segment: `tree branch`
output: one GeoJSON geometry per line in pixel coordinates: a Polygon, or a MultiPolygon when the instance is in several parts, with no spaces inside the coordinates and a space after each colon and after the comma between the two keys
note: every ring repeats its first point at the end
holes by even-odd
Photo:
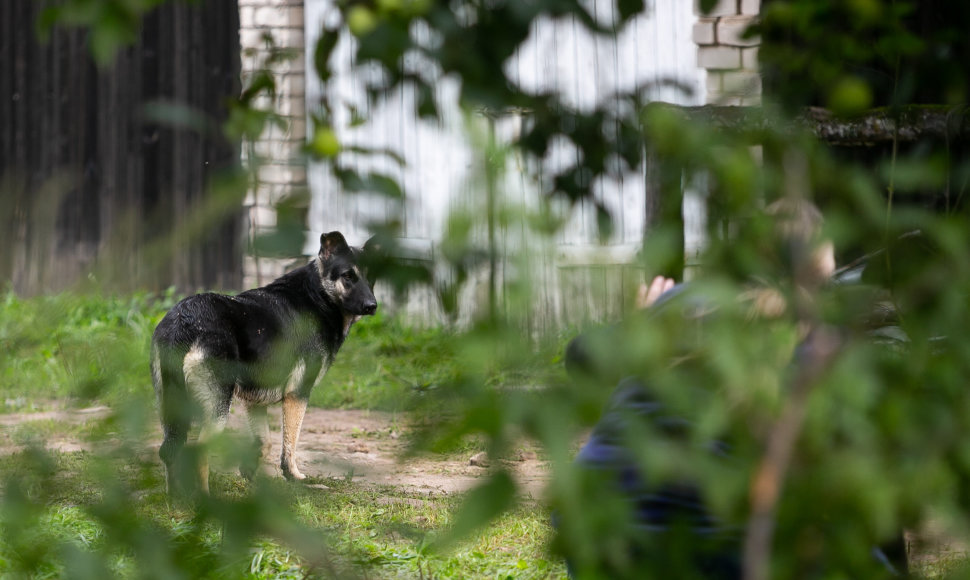
{"type": "MultiPolygon", "coordinates": [[[[892,143],[896,137],[902,143],[927,139],[938,140],[970,138],[970,108],[965,106],[951,107],[936,105],[907,105],[895,111],[888,108],[873,109],[859,115],[850,117],[838,117],[826,109],[809,107],[791,121],[791,130],[801,129],[810,131],[820,140],[831,145],[850,146],[872,146],[892,143]],[[899,123],[897,132],[896,122],[897,114],[899,123]]],[[[681,112],[692,120],[739,132],[756,132],[771,129],[784,130],[778,117],[769,115],[762,107],[749,107],[712,105],[685,107],[663,103],[647,105],[653,107],[662,107],[681,112]]]]}
{"type": "Polygon", "coordinates": [[[802,356],[798,363],[797,371],[790,388],[790,392],[780,416],[767,437],[768,445],[752,481],[750,489],[751,516],[748,523],[743,549],[744,580],[766,580],[770,578],[769,569],[777,506],[791,458],[806,414],[808,397],[821,374],[829,367],[838,351],[841,342],[835,330],[821,327],[812,332],[802,345],[802,356]]]}

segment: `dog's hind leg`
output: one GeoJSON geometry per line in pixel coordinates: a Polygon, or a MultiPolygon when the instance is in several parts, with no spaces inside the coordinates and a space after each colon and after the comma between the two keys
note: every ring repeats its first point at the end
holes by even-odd
{"type": "Polygon", "coordinates": [[[171,496],[177,495],[179,490],[183,489],[182,481],[185,471],[181,464],[184,460],[182,453],[185,445],[190,424],[186,421],[176,420],[163,420],[163,429],[164,439],[159,451],[159,455],[165,467],[166,475],[166,492],[171,496]]]}
{"type": "Polygon", "coordinates": [[[199,403],[202,409],[202,423],[198,439],[198,447],[196,460],[197,480],[200,490],[207,494],[209,490],[208,482],[209,470],[208,453],[206,448],[214,436],[222,431],[228,419],[235,385],[231,383],[227,384],[219,380],[219,375],[212,368],[213,362],[200,347],[193,346],[186,355],[183,362],[183,370],[187,389],[195,401],[199,403]]]}
{"type": "Polygon", "coordinates": [[[240,468],[240,474],[247,479],[253,479],[263,464],[263,460],[268,454],[270,446],[267,407],[259,402],[246,402],[246,408],[251,440],[251,448],[244,458],[240,468]]]}
{"type": "Polygon", "coordinates": [[[180,364],[181,358],[178,354],[157,344],[153,344],[151,355],[151,375],[156,394],[160,419],[164,437],[159,453],[165,468],[167,493],[173,497],[183,488],[181,484],[186,472],[180,468],[184,460],[183,451],[191,424],[192,409],[186,393],[184,377],[180,364]]]}
{"type": "Polygon", "coordinates": [[[223,400],[218,401],[212,409],[206,409],[198,440],[197,471],[200,489],[204,494],[209,494],[209,458],[208,447],[214,437],[223,431],[229,415],[231,400],[231,395],[223,400]]]}

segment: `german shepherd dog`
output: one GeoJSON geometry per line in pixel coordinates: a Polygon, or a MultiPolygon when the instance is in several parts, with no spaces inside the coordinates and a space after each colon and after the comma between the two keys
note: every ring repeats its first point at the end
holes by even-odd
{"type": "Polygon", "coordinates": [[[268,431],[266,405],[282,401],[282,451],[279,465],[285,478],[297,480],[305,478],[297,466],[296,448],[311,389],[319,376],[327,371],[356,320],[376,312],[377,302],[360,263],[362,254],[374,250],[371,239],[361,248],[350,247],[341,233],[332,232],[321,235],[319,254],[305,266],[284,275],[268,285],[232,296],[210,293],[197,294],[180,301],[163,318],[153,333],[150,368],[165,438],[158,453],[165,466],[169,494],[196,488],[208,494],[208,462],[204,444],[225,426],[234,396],[243,402],[247,411],[254,452],[239,468],[244,476],[252,477],[265,450],[268,431]],[[201,422],[198,453],[184,453],[188,431],[194,422],[201,422]]]}

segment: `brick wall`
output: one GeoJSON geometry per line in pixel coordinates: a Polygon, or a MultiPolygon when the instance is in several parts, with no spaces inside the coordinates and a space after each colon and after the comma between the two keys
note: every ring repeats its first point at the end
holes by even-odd
{"type": "MultiPolygon", "coordinates": [[[[285,128],[270,123],[257,142],[244,144],[243,160],[252,170],[252,180],[246,201],[250,242],[259,234],[274,229],[277,224],[276,201],[292,196],[307,200],[306,162],[301,150],[306,138],[305,97],[304,0],[238,0],[239,8],[243,87],[258,70],[269,70],[275,78],[277,91],[275,103],[266,99],[257,103],[257,107],[275,111],[284,117],[285,128]]],[[[250,250],[244,257],[244,287],[262,285],[279,276],[292,261],[266,258],[254,253],[249,243],[250,250]]]]}
{"type": "Polygon", "coordinates": [[[709,13],[701,14],[698,2],[695,0],[695,12],[699,15],[692,32],[694,41],[698,46],[698,66],[707,69],[706,103],[726,105],[760,105],[761,81],[758,70],[758,46],[761,42],[757,37],[750,39],[743,38],[744,31],[760,12],[760,0],[719,0],[709,13]]]}

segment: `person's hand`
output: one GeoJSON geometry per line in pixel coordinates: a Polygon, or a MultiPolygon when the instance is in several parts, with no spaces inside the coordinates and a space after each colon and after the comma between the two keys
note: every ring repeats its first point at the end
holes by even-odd
{"type": "Polygon", "coordinates": [[[673,279],[660,276],[656,276],[649,285],[643,283],[639,286],[635,302],[635,306],[639,309],[643,309],[652,306],[662,294],[674,287],[676,283],[673,279]]]}

